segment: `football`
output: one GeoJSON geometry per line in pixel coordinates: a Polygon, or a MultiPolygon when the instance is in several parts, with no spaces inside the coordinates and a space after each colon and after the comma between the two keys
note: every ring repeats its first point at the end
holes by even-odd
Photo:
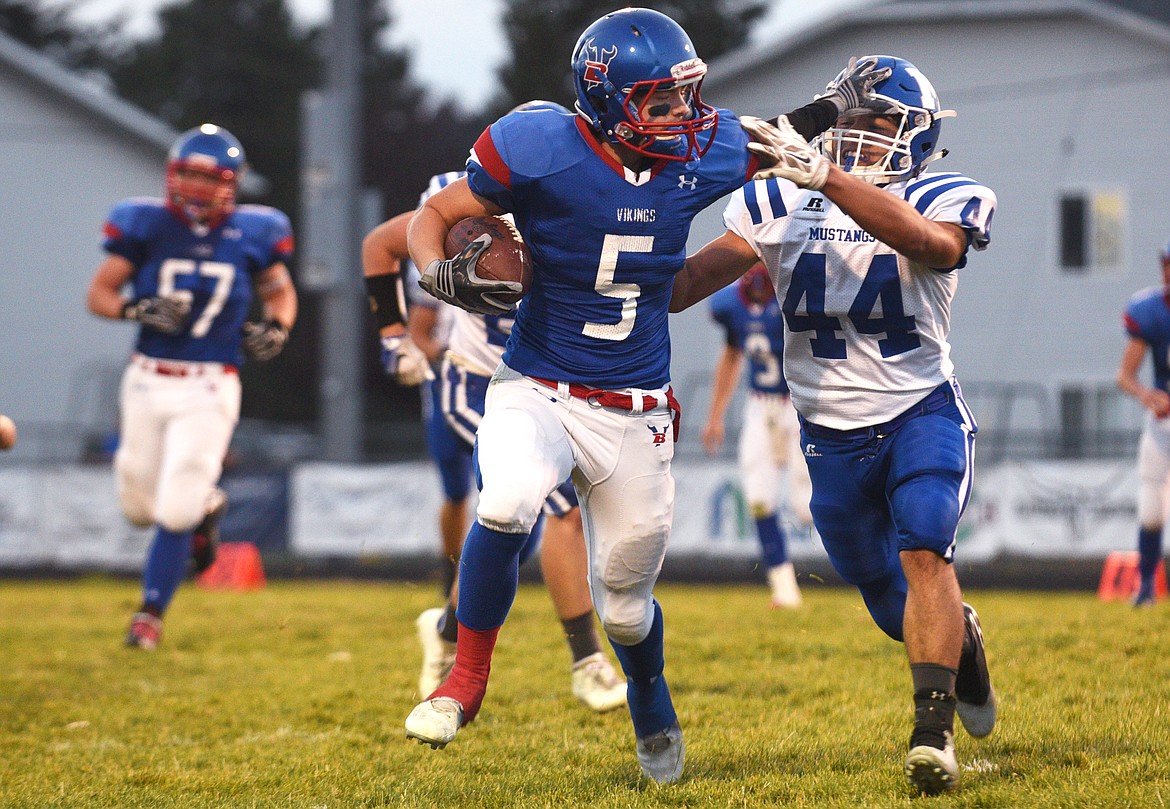
{"type": "Polygon", "coordinates": [[[519,233],[511,222],[505,218],[493,216],[477,216],[461,220],[449,231],[445,245],[447,258],[455,257],[465,246],[484,233],[489,233],[492,243],[476,262],[476,274],[487,279],[518,282],[523,286],[520,294],[502,294],[495,297],[506,303],[516,303],[530,290],[532,278],[532,267],[530,255],[519,233]]]}

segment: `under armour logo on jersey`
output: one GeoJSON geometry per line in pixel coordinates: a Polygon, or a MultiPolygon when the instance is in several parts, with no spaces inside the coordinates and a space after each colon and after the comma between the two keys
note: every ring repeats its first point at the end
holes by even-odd
{"type": "Polygon", "coordinates": [[[586,69],[582,77],[588,89],[598,86],[608,81],[607,75],[608,65],[617,54],[617,46],[600,50],[593,44],[595,39],[591,38],[581,47],[585,58],[586,69]]]}
{"type": "Polygon", "coordinates": [[[666,443],[667,433],[667,428],[663,428],[660,430],[653,425],[647,425],[648,429],[653,433],[653,439],[652,443],[656,445],[666,443]]]}
{"type": "Polygon", "coordinates": [[[822,457],[821,453],[816,451],[815,444],[811,443],[807,443],[804,448],[804,455],[807,457],[822,457]]]}
{"type": "Polygon", "coordinates": [[[690,190],[696,190],[698,175],[693,175],[689,178],[684,174],[679,174],[679,182],[677,187],[681,189],[686,188],[690,190]]]}
{"type": "Polygon", "coordinates": [[[815,196],[808,200],[802,211],[806,211],[818,213],[824,212],[823,203],[823,197],[815,196]]]}

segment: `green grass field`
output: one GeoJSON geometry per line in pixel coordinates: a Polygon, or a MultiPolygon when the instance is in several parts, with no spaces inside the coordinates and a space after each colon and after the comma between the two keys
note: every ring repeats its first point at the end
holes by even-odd
{"type": "Polygon", "coordinates": [[[442,752],[405,740],[402,722],[414,703],[417,660],[413,618],[438,600],[435,584],[278,581],[255,593],[213,593],[185,586],[176,599],[160,649],[153,654],[124,649],[120,643],[139,591],[131,580],[98,579],[0,584],[0,806],[7,807],[788,807],[881,807],[938,804],[967,807],[1164,807],[1170,800],[1170,605],[1138,612],[1121,603],[1100,604],[1091,593],[967,592],[980,611],[1001,706],[997,731],[983,742],[956,733],[963,783],[957,792],[937,798],[913,797],[899,770],[913,717],[903,648],[875,629],[853,591],[806,583],[803,611],[769,612],[763,587],[661,585],[658,594],[667,618],[667,671],[688,744],[684,781],[665,789],[640,782],[627,714],[591,715],[569,695],[568,654],[546,594],[537,586],[524,586],[497,648],[491,688],[481,716],[442,752]]]}

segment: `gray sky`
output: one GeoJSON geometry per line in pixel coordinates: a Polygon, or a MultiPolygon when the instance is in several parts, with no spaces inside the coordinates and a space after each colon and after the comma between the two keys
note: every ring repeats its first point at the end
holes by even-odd
{"type": "MultiPolygon", "coordinates": [[[[412,53],[414,74],[438,95],[452,97],[468,110],[476,110],[495,90],[495,69],[505,56],[505,44],[499,25],[499,16],[504,6],[503,0],[389,0],[394,21],[391,42],[406,46],[412,53]]],[[[767,18],[759,24],[755,36],[765,39],[779,31],[809,24],[840,10],[869,4],[875,0],[773,0],[767,18]]],[[[86,22],[102,21],[123,12],[131,15],[128,30],[134,33],[150,33],[155,11],[175,0],[47,0],[71,7],[74,19],[86,22]]],[[[288,0],[295,16],[306,23],[323,23],[330,15],[333,0],[288,0]]]]}

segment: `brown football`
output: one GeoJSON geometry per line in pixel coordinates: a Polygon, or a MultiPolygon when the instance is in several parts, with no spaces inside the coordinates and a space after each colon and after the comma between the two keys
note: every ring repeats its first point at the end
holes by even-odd
{"type": "Polygon", "coordinates": [[[509,220],[494,216],[477,216],[461,220],[449,231],[445,245],[447,257],[453,258],[469,243],[485,232],[491,236],[492,243],[476,262],[476,274],[487,279],[520,282],[524,291],[518,294],[504,294],[497,296],[502,302],[516,303],[530,290],[532,279],[532,267],[530,255],[519,233],[509,220]]]}

